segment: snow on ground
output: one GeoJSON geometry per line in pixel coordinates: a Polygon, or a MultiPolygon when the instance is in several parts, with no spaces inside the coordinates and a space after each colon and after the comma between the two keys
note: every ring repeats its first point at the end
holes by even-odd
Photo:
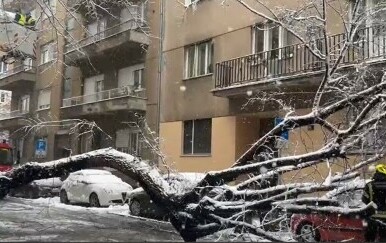
{"type": "Polygon", "coordinates": [[[98,213],[118,213],[122,215],[130,215],[130,212],[129,207],[127,204],[123,205],[113,205],[106,208],[96,208],[88,207],[77,205],[66,204],[60,203],[60,198],[58,197],[55,197],[51,198],[47,198],[29,199],[25,199],[35,203],[48,206],[48,207],[52,207],[61,208],[73,211],[86,211],[98,213]]]}

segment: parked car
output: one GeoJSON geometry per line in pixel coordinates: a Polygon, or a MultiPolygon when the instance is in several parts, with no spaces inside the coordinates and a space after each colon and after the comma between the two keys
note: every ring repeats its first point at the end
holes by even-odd
{"type": "Polygon", "coordinates": [[[36,180],[28,184],[11,190],[9,194],[10,196],[26,198],[34,199],[42,197],[52,197],[59,196],[60,190],[61,187],[63,183],[60,179],[61,178],[48,178],[50,179],[46,179],[36,180]]]}
{"type": "MultiPolygon", "coordinates": [[[[364,232],[365,234],[365,227],[367,224],[366,220],[355,216],[348,216],[335,213],[327,214],[320,214],[312,213],[310,214],[293,214],[291,218],[291,230],[295,238],[299,241],[307,242],[326,241],[350,241],[365,242],[364,232]]],[[[360,206],[361,202],[360,198],[361,194],[361,189],[349,196],[346,194],[342,196],[347,198],[337,198],[338,205],[332,205],[335,206],[348,206],[352,208],[360,206]]]]}
{"type": "Polygon", "coordinates": [[[132,187],[108,171],[91,169],[81,170],[70,174],[63,184],[60,191],[60,201],[63,203],[73,203],[88,204],[92,207],[108,206],[115,204],[122,204],[126,202],[128,193],[132,192],[132,187]]]}
{"type": "MultiPolygon", "coordinates": [[[[140,187],[135,189],[130,193],[128,194],[129,204],[131,215],[138,216],[142,216],[160,219],[166,219],[167,217],[166,213],[163,209],[158,206],[151,200],[149,195],[143,190],[144,189],[140,187]]],[[[204,178],[205,174],[199,173],[180,173],[174,174],[164,175],[164,179],[168,181],[171,187],[173,187],[176,189],[180,186],[184,187],[185,190],[193,189],[193,188],[198,182],[204,178]]]]}

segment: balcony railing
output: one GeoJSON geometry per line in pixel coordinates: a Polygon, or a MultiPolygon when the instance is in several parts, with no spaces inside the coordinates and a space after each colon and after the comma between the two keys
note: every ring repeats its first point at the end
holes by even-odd
{"type": "MultiPolygon", "coordinates": [[[[281,77],[290,76],[324,70],[324,64],[322,60],[317,57],[311,52],[310,48],[319,54],[325,53],[325,41],[320,39],[306,45],[304,44],[297,44],[284,47],[237,58],[217,63],[215,69],[215,88],[223,88],[255,81],[261,81],[281,77]]],[[[352,46],[350,45],[342,59],[342,64],[356,63],[361,61],[373,59],[375,60],[386,59],[386,26],[373,26],[359,30],[354,38],[352,46]]],[[[346,34],[338,34],[327,38],[327,45],[330,59],[335,61],[341,50],[346,39],[346,34]]]]}
{"type": "Polygon", "coordinates": [[[66,53],[71,52],[78,49],[97,42],[108,38],[129,30],[135,30],[139,28],[143,28],[147,26],[146,25],[145,22],[139,20],[133,19],[126,21],[112,27],[106,29],[106,30],[99,32],[96,34],[85,38],[81,40],[74,43],[67,44],[65,48],[66,52],[66,53]]]}
{"type": "Polygon", "coordinates": [[[64,99],[63,98],[63,103],[62,108],[81,105],[86,104],[93,103],[110,100],[118,98],[127,97],[131,97],[140,98],[144,99],[146,96],[145,89],[135,89],[135,88],[131,86],[127,86],[125,87],[117,88],[109,90],[101,91],[102,92],[95,93],[88,95],[80,96],[64,99]]]}
{"type": "Polygon", "coordinates": [[[36,71],[36,70],[33,66],[27,65],[19,65],[21,66],[17,66],[12,69],[0,73],[0,79],[2,79],[18,73],[23,72],[28,72],[35,73],[36,71]]]}
{"type": "Polygon", "coordinates": [[[16,110],[6,113],[0,113],[0,120],[4,120],[16,118],[22,117],[28,113],[28,111],[25,111],[16,110]]]}

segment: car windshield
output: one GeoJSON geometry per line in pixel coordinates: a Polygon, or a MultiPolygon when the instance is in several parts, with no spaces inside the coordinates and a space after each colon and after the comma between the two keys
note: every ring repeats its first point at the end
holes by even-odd
{"type": "Polygon", "coordinates": [[[87,176],[81,177],[81,181],[82,180],[88,183],[97,184],[114,184],[123,183],[123,181],[119,178],[113,175],[89,175],[87,176]]]}

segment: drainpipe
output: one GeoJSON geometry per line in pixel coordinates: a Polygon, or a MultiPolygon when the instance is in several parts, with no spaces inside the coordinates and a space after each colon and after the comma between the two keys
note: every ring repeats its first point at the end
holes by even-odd
{"type": "MultiPolygon", "coordinates": [[[[163,59],[163,50],[164,30],[164,26],[165,20],[164,16],[165,6],[165,0],[160,0],[160,25],[159,30],[160,34],[159,39],[159,48],[158,53],[159,57],[158,68],[157,93],[157,120],[156,133],[159,138],[160,134],[160,128],[161,108],[161,90],[162,84],[161,86],[162,80],[163,59]]],[[[160,139],[158,139],[158,147],[160,147],[160,139]]],[[[159,165],[159,161],[157,158],[157,162],[159,165]]]]}

